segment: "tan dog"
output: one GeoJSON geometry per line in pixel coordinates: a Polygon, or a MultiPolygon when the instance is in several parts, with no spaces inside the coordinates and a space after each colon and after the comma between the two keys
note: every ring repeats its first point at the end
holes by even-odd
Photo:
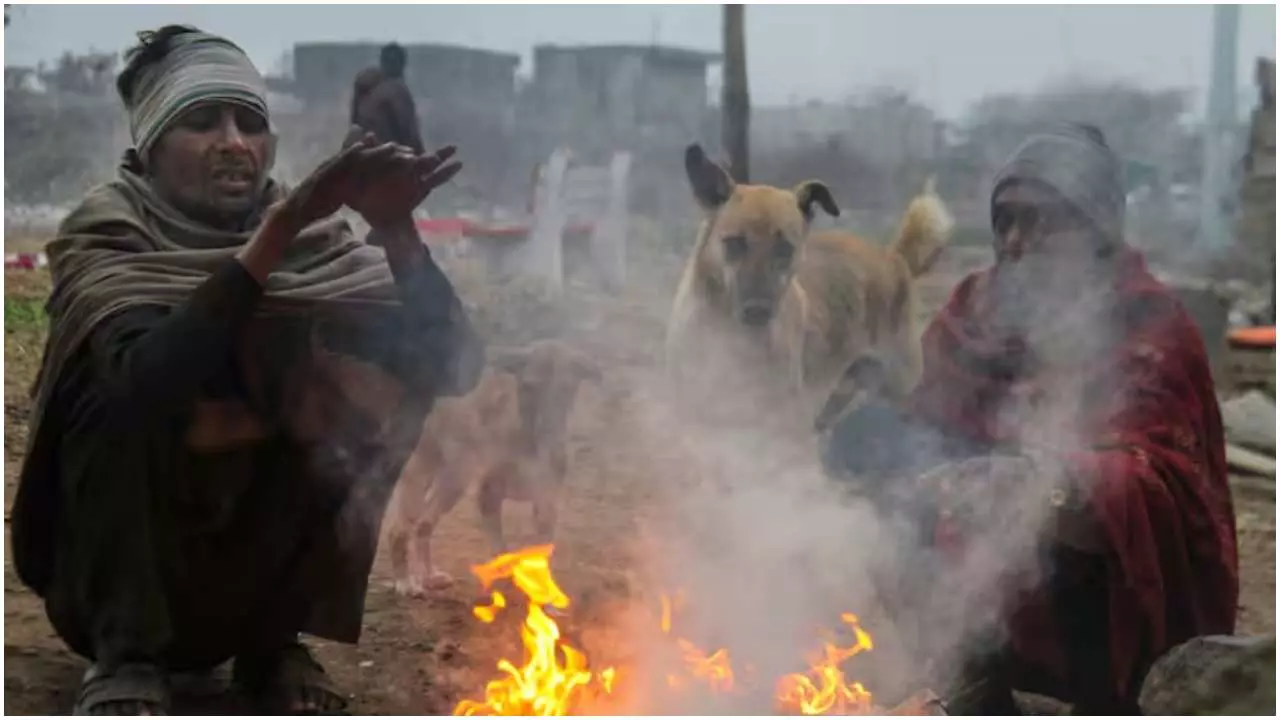
{"type": "Polygon", "coordinates": [[[429,546],[433,530],[473,484],[479,485],[477,499],[484,532],[494,554],[507,550],[502,528],[501,511],[505,499],[531,502],[537,542],[551,542],[557,518],[560,491],[566,470],[565,436],[569,414],[581,381],[602,379],[600,369],[592,359],[556,341],[541,341],[519,349],[490,352],[489,366],[475,390],[463,397],[440,400],[427,419],[418,446],[406,466],[392,498],[389,535],[392,569],[397,593],[418,596],[426,589],[447,587],[452,579],[433,565],[429,546]]]}
{"type": "Polygon", "coordinates": [[[678,288],[667,330],[667,374],[686,398],[706,390],[707,379],[693,380],[699,370],[719,377],[724,367],[707,367],[717,341],[735,357],[764,367],[769,378],[785,374],[789,394],[820,431],[836,419],[863,380],[856,361],[875,357],[889,372],[884,391],[893,397],[908,393],[920,379],[921,357],[913,310],[916,295],[911,281],[929,269],[948,239],[954,223],[947,209],[933,191],[932,179],[908,207],[897,235],[886,248],[839,230],[810,232],[816,205],[834,217],[840,213],[826,184],[808,180],[789,190],[762,185],[738,185],[695,144],[686,149],[685,167],[696,200],[705,216],[678,288]]]}

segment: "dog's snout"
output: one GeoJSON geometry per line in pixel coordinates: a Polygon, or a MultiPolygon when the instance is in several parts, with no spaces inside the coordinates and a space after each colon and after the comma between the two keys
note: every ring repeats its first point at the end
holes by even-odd
{"type": "Polygon", "coordinates": [[[745,304],[741,312],[741,316],[742,320],[746,325],[756,327],[761,326],[769,322],[772,318],[773,313],[770,305],[762,302],[745,304]]]}

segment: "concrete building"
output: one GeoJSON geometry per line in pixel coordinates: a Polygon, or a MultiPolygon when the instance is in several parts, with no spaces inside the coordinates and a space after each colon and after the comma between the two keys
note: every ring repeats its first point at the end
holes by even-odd
{"type": "Polygon", "coordinates": [[[1270,301],[1266,320],[1275,323],[1276,226],[1275,221],[1276,189],[1276,140],[1275,63],[1273,59],[1259,58],[1256,65],[1257,104],[1251,115],[1249,138],[1243,164],[1239,203],[1241,211],[1237,226],[1237,253],[1242,258],[1241,267],[1250,269],[1249,279],[1270,284],[1270,301]]]}
{"type": "Polygon", "coordinates": [[[781,152],[790,152],[813,146],[824,146],[833,140],[843,143],[848,141],[854,124],[853,109],[850,105],[812,101],[807,103],[782,106],[765,106],[753,108],[750,127],[752,147],[781,152]]]}
{"type": "Polygon", "coordinates": [[[708,68],[721,59],[717,53],[669,47],[640,45],[564,46],[544,45],[534,47],[534,71],[526,106],[541,124],[560,140],[588,146],[683,143],[706,138],[711,118],[707,87],[708,68]]]}
{"type": "Polygon", "coordinates": [[[764,107],[753,109],[751,125],[753,147],[781,152],[797,151],[833,143],[852,151],[879,167],[895,168],[909,161],[931,161],[940,154],[944,146],[943,126],[931,110],[901,94],[884,92],[846,103],[809,102],[803,105],[764,107]]]}

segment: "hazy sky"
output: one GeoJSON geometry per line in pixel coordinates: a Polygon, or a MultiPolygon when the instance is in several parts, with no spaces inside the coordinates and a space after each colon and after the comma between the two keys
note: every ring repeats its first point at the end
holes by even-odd
{"type": "MultiPolygon", "coordinates": [[[[846,6],[754,5],[747,9],[748,64],[753,102],[766,105],[813,98],[838,99],[872,84],[888,83],[904,87],[945,114],[954,117],[971,101],[990,92],[1025,90],[1066,75],[1130,79],[1147,85],[1204,88],[1208,74],[1212,10],[1207,6],[846,6]]],[[[718,5],[556,5],[361,5],[357,6],[219,5],[17,6],[5,38],[5,63],[30,64],[89,46],[116,50],[131,45],[134,31],[171,22],[189,23],[232,37],[265,69],[273,69],[292,42],[312,40],[398,40],[402,42],[449,42],[524,54],[523,72],[530,72],[529,50],[535,43],[661,43],[716,50],[720,42],[720,11],[718,5]]],[[[1245,6],[1240,14],[1238,84],[1252,86],[1253,57],[1276,54],[1276,5],[1245,6]]]]}

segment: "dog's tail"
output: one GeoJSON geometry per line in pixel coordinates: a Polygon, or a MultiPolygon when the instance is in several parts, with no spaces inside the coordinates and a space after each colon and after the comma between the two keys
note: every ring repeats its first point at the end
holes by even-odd
{"type": "Polygon", "coordinates": [[[926,181],[922,190],[910,203],[903,217],[899,231],[891,246],[891,250],[904,258],[912,276],[918,277],[930,269],[942,249],[950,238],[955,222],[950,212],[935,190],[935,177],[931,175],[926,181]]]}

